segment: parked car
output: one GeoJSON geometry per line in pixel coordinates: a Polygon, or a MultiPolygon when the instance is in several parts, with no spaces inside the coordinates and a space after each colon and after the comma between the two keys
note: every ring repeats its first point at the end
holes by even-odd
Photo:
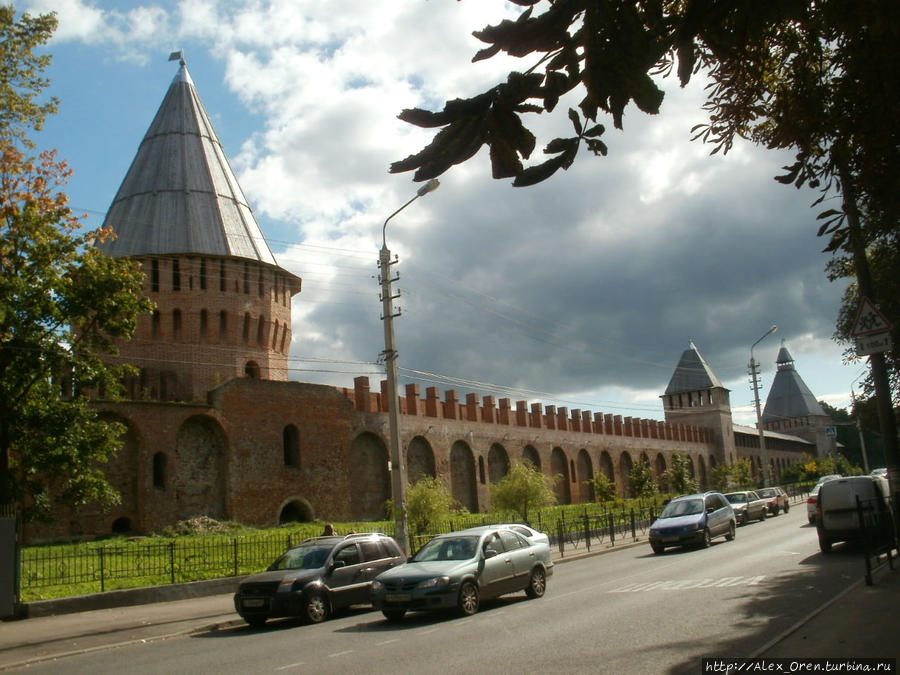
{"type": "Polygon", "coordinates": [[[737,524],[742,525],[746,524],[751,520],[765,520],[768,513],[768,505],[765,499],[763,499],[754,491],[737,491],[724,494],[734,510],[737,524]]]}
{"type": "Polygon", "coordinates": [[[380,573],[402,563],[405,557],[394,539],[379,533],[358,533],[345,536],[325,536],[308,539],[284,553],[264,572],[248,576],[242,580],[234,597],[235,609],[248,624],[259,627],[272,617],[298,616],[311,623],[321,622],[337,610],[353,605],[370,603],[371,581],[380,573]]]}
{"type": "MultiPolygon", "coordinates": [[[[835,542],[860,540],[864,535],[864,524],[878,532],[877,520],[883,524],[890,521],[891,516],[888,481],[884,477],[874,476],[853,476],[835,479],[824,483],[820,488],[818,496],[816,525],[820,548],[823,553],[829,553],[835,542]],[[863,516],[861,523],[860,508],[863,516]]],[[[888,526],[883,531],[893,533],[893,526],[888,526]]]]}
{"type": "Polygon", "coordinates": [[[510,523],[497,525],[497,527],[503,527],[511,529],[517,532],[530,541],[549,544],[549,536],[545,533],[539,531],[526,525],[517,523],[510,523]]]}
{"type": "Polygon", "coordinates": [[[842,477],[839,475],[827,475],[820,478],[816,485],[811,489],[807,499],[807,513],[809,525],[815,524],[817,516],[817,507],[819,490],[824,483],[842,477]]]}
{"type": "Polygon", "coordinates": [[[661,554],[667,547],[693,544],[708,547],[714,537],[723,536],[730,541],[735,537],[736,521],[735,512],[725,496],[717,492],[681,496],[670,501],[650,527],[649,536],[650,545],[654,553],[661,554]]]}
{"type": "Polygon", "coordinates": [[[477,612],[482,600],[524,590],[530,599],[544,596],[547,580],[554,570],[548,543],[531,541],[509,527],[499,526],[482,526],[435,537],[406,562],[378,575],[372,585],[372,604],[389,620],[399,620],[409,611],[429,611],[454,608],[462,615],[471,615],[477,612]]]}
{"type": "Polygon", "coordinates": [[[785,490],[780,487],[766,487],[756,491],[759,496],[766,501],[769,514],[776,516],[782,511],[788,514],[790,506],[789,498],[785,490]]]}

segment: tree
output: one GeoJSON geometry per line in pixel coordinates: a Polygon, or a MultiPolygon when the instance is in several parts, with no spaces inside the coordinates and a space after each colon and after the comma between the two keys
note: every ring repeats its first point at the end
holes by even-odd
{"type": "Polygon", "coordinates": [[[657,493],[657,487],[653,477],[652,470],[648,461],[642,457],[638,462],[633,465],[629,473],[628,479],[631,496],[637,498],[651,497],[657,493]]]}
{"type": "MultiPolygon", "coordinates": [[[[884,354],[893,407],[900,407],[900,251],[900,238],[895,231],[891,236],[881,236],[870,242],[866,249],[875,295],[879,299],[878,308],[892,323],[890,334],[893,348],[884,354]]],[[[826,268],[830,280],[850,279],[842,301],[834,337],[837,342],[845,346],[844,358],[850,360],[856,359],[855,340],[852,334],[862,298],[859,284],[855,283],[855,269],[852,256],[842,255],[831,259],[826,268]]],[[[869,429],[878,429],[878,419],[876,401],[869,403],[871,418],[863,421],[864,426],[869,429]]],[[[871,399],[874,393],[874,382],[869,375],[862,383],[862,398],[871,399]]],[[[853,406],[856,414],[857,401],[853,406]]]]}
{"type": "Polygon", "coordinates": [[[723,492],[728,489],[731,476],[731,466],[726,463],[719,463],[711,469],[712,482],[715,489],[723,492]]]}
{"type": "Polygon", "coordinates": [[[678,452],[673,452],[671,459],[670,466],[665,473],[665,478],[672,491],[678,494],[684,494],[693,493],[698,490],[698,486],[690,470],[690,465],[688,457],[678,452]]]}
{"type": "Polygon", "coordinates": [[[745,458],[740,458],[730,465],[730,473],[733,484],[740,488],[747,488],[754,484],[753,473],[753,469],[750,461],[745,458]]]}
{"type": "Polygon", "coordinates": [[[0,28],[4,35],[2,99],[6,114],[0,127],[0,505],[19,504],[26,519],[47,517],[56,503],[114,502],[118,497],[104,476],[100,466],[119,451],[123,427],[100,418],[89,400],[89,395],[117,396],[124,368],[107,365],[101,357],[117,353],[116,341],[132,337],[139,314],[149,312],[153,305],[141,295],[142,274],[136,262],[108,258],[94,244],[111,234],[106,231],[85,232],[67,205],[69,199],[60,189],[72,171],[49,150],[33,159],[23,150],[33,146],[24,133],[29,126],[38,129],[50,107],[34,104],[34,96],[47,82],[38,76],[46,61],[32,57],[30,49],[48,38],[54,22],[46,17],[11,22],[11,8],[0,8],[0,28]],[[17,55],[8,48],[12,44],[24,50],[17,55]]]}
{"type": "Polygon", "coordinates": [[[509,472],[498,482],[490,486],[491,502],[494,510],[508,510],[517,512],[526,524],[531,511],[555,504],[557,499],[552,488],[561,477],[557,476],[552,478],[544,474],[532,464],[528,460],[514,463],[509,472]]]}
{"type": "Polygon", "coordinates": [[[600,471],[594,475],[592,480],[596,502],[612,501],[616,496],[616,484],[608,478],[604,472],[600,471]]]}
{"type": "Polygon", "coordinates": [[[407,494],[407,504],[408,518],[411,529],[418,533],[424,533],[436,527],[450,518],[456,503],[444,484],[435,477],[424,477],[408,487],[407,494]]]}
{"type": "Polygon", "coordinates": [[[58,101],[55,97],[39,104],[36,100],[50,82],[41,75],[50,64],[52,57],[48,54],[35,54],[34,50],[48,41],[56,28],[57,21],[53,13],[36,17],[26,14],[17,21],[14,6],[0,6],[0,109],[0,137],[22,143],[29,147],[34,147],[27,135],[29,129],[40,130],[47,115],[57,112],[58,101]]]}

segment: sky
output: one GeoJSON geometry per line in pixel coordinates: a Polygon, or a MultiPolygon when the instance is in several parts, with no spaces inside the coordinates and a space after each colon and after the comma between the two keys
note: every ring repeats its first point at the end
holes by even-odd
{"type": "MultiPolygon", "coordinates": [[[[775,323],[779,329],[755,346],[763,404],[772,382],[778,348],[786,345],[802,378],[818,399],[845,408],[866,366],[842,363],[843,348],[831,340],[844,286],[826,279],[824,241],[816,236],[815,192],[781,185],[772,179],[792,156],[739,142],[726,156],[709,154],[713,147],[690,141],[692,126],[703,122],[701,77],[683,89],[671,78],[659,81],[666,95],[658,117],[628,107],[621,132],[605,118],[607,158],[582,152],[571,169],[529,189],[492,179],[486,151],[440,177],[441,186],[392,217],[386,229],[387,246],[397,257],[400,316],[394,320],[401,382],[456,390],[596,412],[663,420],[662,395],[684,350],[693,342],[730,393],[736,424],[756,423],[748,371],[751,345],[775,323]]],[[[292,379],[350,387],[357,375],[369,375],[374,391],[385,370],[377,363],[384,346],[377,264],[384,221],[417,193],[411,173],[389,174],[388,165],[426,146],[433,134],[396,119],[403,108],[441,109],[447,99],[471,96],[535,62],[498,57],[473,64],[471,58],[483,45],[470,34],[522,9],[500,0],[196,0],[168,1],[30,0],[16,2],[17,11],[56,12],[61,25],[46,49],[55,57],[48,74],[61,108],[36,138],[40,148],[56,148],[76,172],[66,188],[75,212],[85,214],[86,228],[99,226],[178,67],[167,59],[172,51],[183,50],[189,72],[279,265],[303,278],[303,290],[293,301],[292,379]]],[[[539,149],[553,137],[571,135],[564,98],[556,115],[534,119],[539,149]]]]}

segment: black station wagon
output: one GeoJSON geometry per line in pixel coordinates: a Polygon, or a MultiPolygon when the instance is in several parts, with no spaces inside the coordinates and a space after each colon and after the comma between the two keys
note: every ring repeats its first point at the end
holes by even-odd
{"type": "Polygon", "coordinates": [[[277,617],[298,616],[311,623],[321,622],[337,610],[353,605],[370,604],[371,582],[378,574],[404,562],[405,558],[394,539],[379,533],[360,533],[344,536],[327,536],[308,539],[287,551],[264,572],[249,576],[242,580],[234,597],[235,610],[252,626],[261,626],[270,618],[277,617]]]}

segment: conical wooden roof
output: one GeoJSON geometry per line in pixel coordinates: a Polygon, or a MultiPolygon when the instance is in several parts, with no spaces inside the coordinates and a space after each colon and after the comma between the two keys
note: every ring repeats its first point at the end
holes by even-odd
{"type": "Polygon", "coordinates": [[[706,390],[713,388],[724,388],[722,384],[709,365],[694,344],[691,342],[688,349],[684,351],[665,391],[664,395],[668,395],[706,390]]]}
{"type": "Polygon", "coordinates": [[[224,151],[183,61],[150,126],[107,214],[104,224],[116,230],[117,238],[102,245],[103,250],[115,257],[150,255],[192,254],[235,257],[277,265],[273,255],[231,169],[224,151]]]}
{"type": "Polygon", "coordinates": [[[794,360],[786,347],[782,344],[777,357],[777,371],[761,417],[763,424],[772,423],[783,420],[813,416],[827,416],[813,394],[794,367],[794,360]]]}

